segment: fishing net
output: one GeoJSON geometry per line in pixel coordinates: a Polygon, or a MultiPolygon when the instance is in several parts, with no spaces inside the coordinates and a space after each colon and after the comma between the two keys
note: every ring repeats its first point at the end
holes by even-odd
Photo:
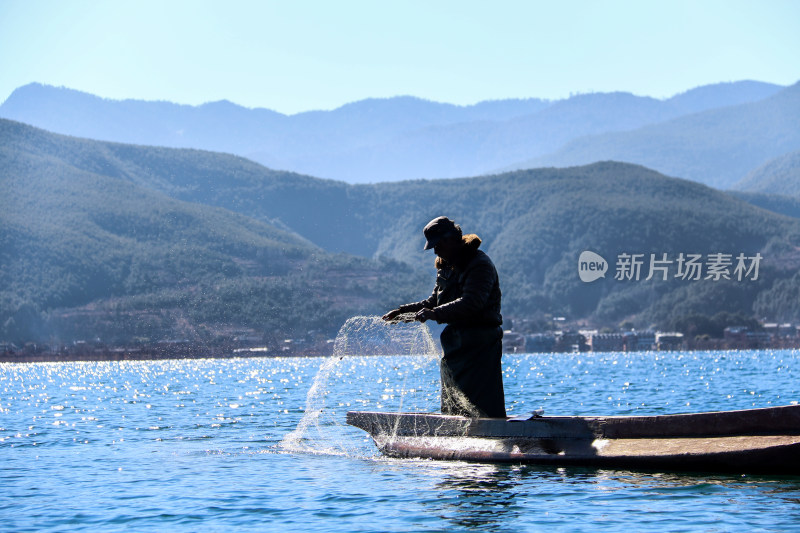
{"type": "MultiPolygon", "coordinates": [[[[376,316],[359,316],[351,318],[342,326],[335,340],[333,355],[324,360],[308,392],[304,415],[296,428],[282,440],[281,447],[287,450],[354,455],[373,454],[375,449],[366,434],[345,424],[346,411],[417,412],[432,413],[441,411],[440,378],[439,362],[441,353],[426,324],[413,321],[413,315],[401,315],[389,323],[376,316]]],[[[457,394],[447,397],[469,409],[469,401],[457,394]]]]}

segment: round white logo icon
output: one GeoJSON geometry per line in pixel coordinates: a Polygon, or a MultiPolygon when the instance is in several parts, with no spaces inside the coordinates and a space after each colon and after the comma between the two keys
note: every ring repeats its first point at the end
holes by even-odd
{"type": "Polygon", "coordinates": [[[596,253],[588,250],[582,252],[579,257],[578,264],[578,274],[582,282],[592,282],[604,276],[608,269],[608,263],[603,257],[596,253]]]}

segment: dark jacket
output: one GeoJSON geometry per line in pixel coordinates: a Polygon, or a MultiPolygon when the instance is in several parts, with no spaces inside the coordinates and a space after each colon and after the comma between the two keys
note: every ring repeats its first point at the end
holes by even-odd
{"type": "Polygon", "coordinates": [[[463,250],[459,258],[452,265],[437,257],[437,281],[431,296],[422,301],[401,306],[401,313],[415,312],[425,308],[433,309],[438,323],[470,327],[494,327],[502,325],[501,309],[501,293],[496,269],[490,258],[478,248],[481,242],[477,235],[467,235],[463,237],[464,245],[463,250]]]}
{"type": "Polygon", "coordinates": [[[502,317],[500,311],[501,295],[496,268],[487,255],[478,249],[481,241],[476,235],[463,236],[464,245],[459,257],[451,265],[437,257],[437,280],[432,295],[425,300],[402,306],[398,309],[404,313],[419,311],[424,308],[433,309],[437,322],[447,324],[441,334],[443,354],[440,365],[441,381],[441,413],[451,415],[505,418],[501,360],[502,354],[502,317]]]}

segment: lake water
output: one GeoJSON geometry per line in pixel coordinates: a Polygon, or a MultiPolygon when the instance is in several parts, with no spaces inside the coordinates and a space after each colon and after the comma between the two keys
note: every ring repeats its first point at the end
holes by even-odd
{"type": "MultiPolygon", "coordinates": [[[[194,531],[611,531],[800,531],[800,478],[637,473],[623,471],[388,459],[380,456],[365,433],[343,424],[347,409],[437,410],[438,376],[435,358],[384,355],[367,357],[220,359],[147,362],[0,364],[0,529],[11,531],[149,530],[194,531]]],[[[505,387],[509,415],[541,408],[549,415],[606,415],[692,412],[786,405],[799,401],[800,353],[795,351],[575,354],[504,355],[505,387]]]]}

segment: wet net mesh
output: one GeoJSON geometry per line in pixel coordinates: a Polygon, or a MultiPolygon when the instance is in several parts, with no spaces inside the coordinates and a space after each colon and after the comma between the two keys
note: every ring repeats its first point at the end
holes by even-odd
{"type": "MultiPolygon", "coordinates": [[[[413,412],[432,413],[441,412],[440,375],[439,361],[441,357],[440,349],[425,324],[411,321],[413,316],[401,316],[389,323],[376,316],[359,316],[351,318],[342,326],[335,340],[333,355],[323,361],[308,392],[304,415],[296,429],[286,436],[280,444],[285,450],[354,455],[373,454],[374,450],[371,440],[363,431],[346,425],[345,420],[347,411],[413,412]]],[[[469,402],[461,394],[448,394],[445,398],[469,409],[469,402]]]]}

